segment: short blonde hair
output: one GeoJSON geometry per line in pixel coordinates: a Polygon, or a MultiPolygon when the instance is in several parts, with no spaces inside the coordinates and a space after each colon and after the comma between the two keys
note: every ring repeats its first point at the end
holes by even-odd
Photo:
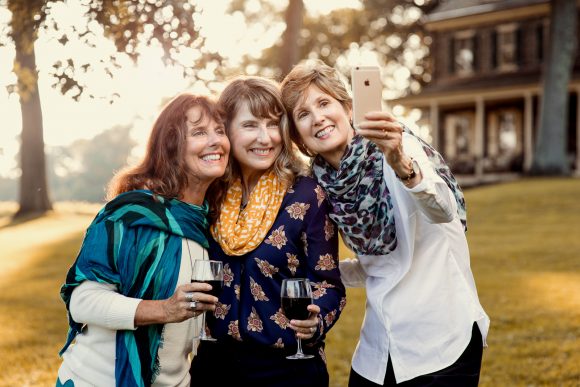
{"type": "Polygon", "coordinates": [[[352,100],[337,70],[327,65],[320,60],[308,60],[298,63],[286,76],[281,83],[281,88],[282,100],[288,116],[290,137],[301,152],[308,156],[313,157],[314,155],[304,146],[293,119],[293,111],[303,98],[306,91],[311,84],[315,85],[322,91],[337,100],[347,110],[352,110],[352,100]]]}

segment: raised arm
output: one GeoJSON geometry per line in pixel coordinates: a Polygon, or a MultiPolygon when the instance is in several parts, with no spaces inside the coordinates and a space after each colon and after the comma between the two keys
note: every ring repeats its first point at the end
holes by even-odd
{"type": "Polygon", "coordinates": [[[374,142],[381,149],[385,156],[385,174],[390,168],[398,179],[398,184],[402,185],[414,199],[419,209],[431,223],[446,223],[453,220],[457,212],[457,206],[452,193],[448,186],[436,172],[434,167],[417,138],[403,131],[403,125],[387,112],[380,111],[367,113],[364,120],[360,125],[359,134],[374,142]]]}

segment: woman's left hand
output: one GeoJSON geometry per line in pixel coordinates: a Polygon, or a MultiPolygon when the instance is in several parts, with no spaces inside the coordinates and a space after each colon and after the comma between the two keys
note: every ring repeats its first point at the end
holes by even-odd
{"type": "Polygon", "coordinates": [[[365,114],[365,120],[360,123],[356,133],[374,142],[381,150],[385,154],[387,162],[391,165],[399,160],[403,156],[402,143],[402,135],[403,129],[400,123],[396,120],[394,116],[384,111],[376,111],[365,114]]]}
{"type": "Polygon", "coordinates": [[[320,312],[320,307],[314,304],[310,304],[307,308],[310,313],[309,319],[303,320],[296,320],[294,319],[290,321],[290,328],[296,332],[296,337],[304,340],[311,339],[315,335],[318,330],[318,326],[319,322],[318,316],[320,312]]]}

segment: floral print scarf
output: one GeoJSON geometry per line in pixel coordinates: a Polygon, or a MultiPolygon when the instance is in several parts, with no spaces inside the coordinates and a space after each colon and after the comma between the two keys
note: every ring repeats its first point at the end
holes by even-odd
{"type": "MultiPolygon", "coordinates": [[[[383,153],[374,143],[360,136],[355,135],[340,162],[339,169],[336,170],[320,156],[315,157],[312,168],[316,178],[325,191],[333,209],[331,217],[340,228],[346,244],[358,255],[386,255],[393,251],[397,245],[395,222],[392,199],[383,175],[383,153]]],[[[439,176],[443,179],[454,194],[457,204],[459,217],[466,231],[466,216],[464,196],[449,168],[439,153],[427,143],[416,136],[439,176]]],[[[414,136],[412,132],[403,125],[404,131],[414,136]]]]}

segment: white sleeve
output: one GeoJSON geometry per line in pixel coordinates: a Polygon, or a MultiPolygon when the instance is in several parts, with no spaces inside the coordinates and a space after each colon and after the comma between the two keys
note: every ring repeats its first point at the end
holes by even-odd
{"type": "Polygon", "coordinates": [[[339,268],[341,275],[341,279],[343,283],[346,287],[365,287],[366,283],[366,274],[360,262],[357,258],[352,258],[339,261],[339,268]]]}
{"type": "Polygon", "coordinates": [[[134,321],[138,304],[143,300],[127,297],[118,293],[115,285],[99,283],[94,281],[84,281],[73,290],[69,306],[71,315],[74,321],[83,324],[97,325],[112,330],[136,330],[134,321]]]}
{"type": "Polygon", "coordinates": [[[419,167],[422,177],[422,181],[413,188],[404,187],[403,183],[399,182],[411,196],[419,209],[431,223],[447,223],[452,221],[457,214],[457,204],[450,189],[440,176],[436,172],[431,162],[417,139],[411,135],[404,133],[403,138],[403,146],[404,152],[415,160],[419,167]]]}

